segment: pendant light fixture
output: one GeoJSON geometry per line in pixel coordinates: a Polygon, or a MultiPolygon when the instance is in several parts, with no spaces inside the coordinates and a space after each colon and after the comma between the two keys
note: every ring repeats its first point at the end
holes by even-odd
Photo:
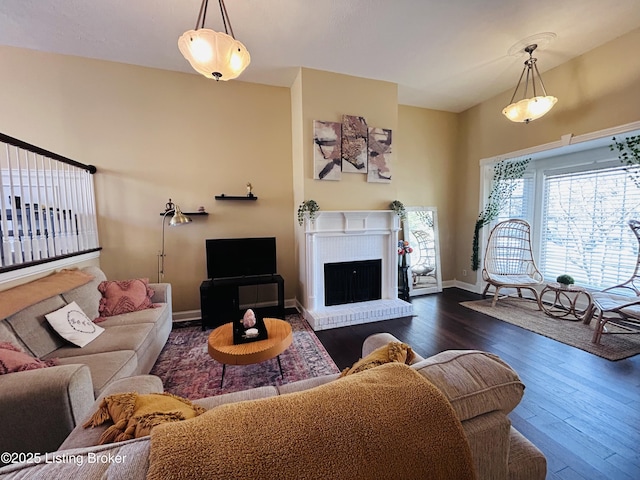
{"type": "Polygon", "coordinates": [[[537,59],[531,56],[538,46],[536,43],[525,46],[524,51],[529,54],[529,58],[524,62],[524,68],[512,97],[509,105],[503,109],[502,113],[510,120],[514,122],[522,122],[527,123],[543,116],[550,111],[557,101],[556,97],[547,95],[544,85],[536,64],[537,59]],[[513,103],[525,73],[526,71],[526,78],[524,84],[524,90],[523,99],[515,103],[513,103]],[[542,95],[538,95],[536,88],[536,74],[541,88],[542,95]],[[527,97],[530,82],[531,84],[533,96],[530,98],[527,97]]]}
{"type": "Polygon", "coordinates": [[[229,17],[223,0],[218,0],[225,32],[218,32],[204,28],[208,4],[208,0],[203,0],[198,17],[195,29],[187,31],[179,38],[178,43],[179,50],[197,72],[208,78],[227,81],[238,77],[250,63],[250,55],[245,46],[235,38],[229,17]]]}

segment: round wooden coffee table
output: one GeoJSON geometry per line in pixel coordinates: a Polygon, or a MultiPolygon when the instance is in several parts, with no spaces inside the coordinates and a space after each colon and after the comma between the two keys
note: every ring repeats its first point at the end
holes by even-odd
{"type": "Polygon", "coordinates": [[[263,318],[268,335],[268,339],[239,344],[233,344],[233,323],[227,323],[213,330],[208,339],[208,352],[211,357],[223,364],[222,376],[220,386],[222,387],[227,364],[236,365],[246,365],[258,363],[277,357],[281,375],[283,376],[282,368],[279,355],[285,351],[292,343],[292,332],[291,325],[285,321],[273,318],[263,318]]]}

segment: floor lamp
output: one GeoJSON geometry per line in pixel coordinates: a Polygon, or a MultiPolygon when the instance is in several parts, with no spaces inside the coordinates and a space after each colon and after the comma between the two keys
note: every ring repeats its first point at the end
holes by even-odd
{"type": "Polygon", "coordinates": [[[165,219],[169,214],[173,214],[169,223],[170,226],[180,226],[192,222],[192,219],[182,213],[178,205],[173,204],[169,198],[169,202],[166,204],[166,208],[162,218],[162,248],[158,256],[159,257],[158,266],[158,277],[157,282],[160,283],[163,281],[164,277],[165,241],[165,219]]]}

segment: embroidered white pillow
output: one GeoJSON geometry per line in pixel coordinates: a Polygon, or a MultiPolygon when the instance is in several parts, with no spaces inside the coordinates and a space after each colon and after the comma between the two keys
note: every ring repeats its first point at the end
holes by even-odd
{"type": "Polygon", "coordinates": [[[54,312],[45,315],[46,319],[58,334],[70,342],[82,348],[99,336],[105,329],[97,325],[90,319],[87,316],[74,301],[62,308],[54,312]]]}

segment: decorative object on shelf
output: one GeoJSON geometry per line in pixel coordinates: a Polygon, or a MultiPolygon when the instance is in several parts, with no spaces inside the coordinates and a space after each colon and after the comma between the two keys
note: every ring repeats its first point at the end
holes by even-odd
{"type": "Polygon", "coordinates": [[[247,196],[249,197],[253,197],[252,188],[253,188],[251,183],[249,182],[248,181],[246,185],[247,191],[247,196]]]}
{"type": "Polygon", "coordinates": [[[226,81],[238,77],[250,63],[250,54],[244,45],[235,38],[229,17],[223,0],[219,0],[219,4],[225,33],[219,32],[204,28],[208,4],[208,0],[203,0],[194,30],[189,30],[182,35],[178,41],[179,50],[195,70],[206,77],[226,81]]]}
{"type": "Polygon", "coordinates": [[[479,256],[479,233],[481,228],[497,218],[506,203],[510,198],[517,184],[517,180],[521,179],[529,163],[530,158],[516,160],[503,160],[494,165],[492,188],[483,211],[479,215],[474,228],[474,234],[472,246],[472,270],[477,271],[480,263],[479,256]]]}
{"type": "Polygon", "coordinates": [[[165,211],[162,217],[162,239],[161,250],[158,255],[159,259],[158,264],[158,275],[157,279],[158,283],[162,282],[164,278],[165,241],[165,219],[169,214],[173,214],[170,220],[169,225],[173,227],[187,224],[193,221],[190,218],[182,213],[178,205],[175,205],[169,198],[169,202],[166,204],[165,211]]]}
{"type": "Polygon", "coordinates": [[[640,135],[635,135],[619,140],[615,137],[612,137],[613,144],[610,145],[610,150],[613,151],[617,150],[620,162],[631,168],[625,168],[625,170],[639,189],[640,187],[640,172],[636,167],[640,166],[640,135]]]}
{"type": "Polygon", "coordinates": [[[300,205],[297,210],[298,222],[301,226],[304,222],[304,216],[305,212],[308,212],[310,221],[312,222],[315,220],[316,214],[320,209],[319,205],[313,200],[304,200],[300,205]]]}
{"type": "Polygon", "coordinates": [[[413,250],[408,241],[404,240],[398,240],[398,252],[399,266],[404,267],[408,266],[407,255],[413,252],[413,250]]]}
{"type": "Polygon", "coordinates": [[[510,121],[528,123],[543,116],[550,111],[557,101],[557,97],[547,95],[545,87],[537,67],[537,59],[531,56],[538,46],[537,42],[528,45],[524,48],[524,52],[528,53],[529,57],[524,63],[524,67],[520,76],[509,105],[501,111],[510,121]],[[523,78],[526,71],[526,75],[524,86],[523,99],[514,103],[515,98],[523,78]],[[542,95],[538,95],[536,89],[536,74],[541,88],[542,95]],[[530,98],[526,97],[530,87],[529,82],[531,82],[531,89],[534,95],[530,98]]]}
{"type": "Polygon", "coordinates": [[[390,209],[394,211],[396,215],[398,215],[403,221],[406,217],[406,211],[405,207],[403,203],[397,200],[393,200],[389,205],[390,209]]]}
{"type": "Polygon", "coordinates": [[[566,287],[575,283],[573,277],[567,274],[562,274],[556,278],[556,282],[566,287]]]}
{"type": "Polygon", "coordinates": [[[199,212],[197,213],[207,213],[205,212],[205,208],[204,206],[200,206],[197,211],[199,212]]]}

